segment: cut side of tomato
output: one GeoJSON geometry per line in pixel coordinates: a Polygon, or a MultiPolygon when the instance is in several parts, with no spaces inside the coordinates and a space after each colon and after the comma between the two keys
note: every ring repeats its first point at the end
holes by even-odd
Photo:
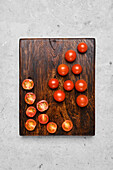
{"type": "Polygon", "coordinates": [[[68,120],[66,120],[62,123],[62,127],[64,131],[68,132],[69,131],[73,128],[73,124],[72,121],[68,120]]]}
{"type": "Polygon", "coordinates": [[[25,102],[30,105],[34,103],[36,99],[36,97],[34,93],[30,92],[26,94],[25,97],[25,102]]]}
{"type": "Polygon", "coordinates": [[[47,125],[47,131],[50,133],[55,133],[57,129],[57,124],[53,122],[49,122],[47,125]]]}
{"type": "Polygon", "coordinates": [[[34,87],[34,83],[32,79],[25,79],[22,83],[22,87],[26,90],[30,90],[34,87]]]}
{"type": "Polygon", "coordinates": [[[29,107],[28,107],[26,111],[26,115],[29,117],[34,117],[36,113],[36,108],[32,106],[31,106],[29,107]]]}
{"type": "Polygon", "coordinates": [[[29,131],[33,131],[35,129],[36,125],[36,121],[32,119],[28,119],[25,124],[25,128],[29,131]]]}
{"type": "Polygon", "coordinates": [[[48,108],[48,104],[46,100],[42,100],[38,102],[37,105],[37,109],[41,112],[43,112],[47,110],[48,108]]]}
{"type": "Polygon", "coordinates": [[[47,124],[49,120],[49,118],[47,114],[40,114],[38,117],[38,119],[39,123],[43,124],[47,124]]]}

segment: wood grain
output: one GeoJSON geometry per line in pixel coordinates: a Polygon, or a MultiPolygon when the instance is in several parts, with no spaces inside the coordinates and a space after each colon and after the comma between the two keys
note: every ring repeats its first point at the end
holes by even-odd
{"type": "Polygon", "coordinates": [[[19,80],[20,83],[19,88],[19,101],[20,101],[19,105],[20,135],[34,136],[35,135],[79,135],[95,135],[95,38],[84,38],[86,39],[80,38],[53,38],[49,39],[43,38],[38,39],[20,39],[20,46],[19,50],[20,54],[19,63],[19,71],[20,69],[19,80]],[[49,105],[49,109],[45,112],[49,117],[50,121],[56,122],[58,126],[58,131],[54,134],[49,134],[46,129],[46,125],[41,125],[38,121],[38,115],[41,113],[37,111],[36,116],[32,119],[36,120],[37,124],[35,131],[30,132],[25,129],[25,123],[28,118],[25,113],[28,106],[24,101],[24,97],[27,92],[22,87],[22,81],[27,78],[31,78],[34,82],[34,87],[31,91],[35,93],[37,98],[33,105],[35,108],[38,101],[43,99],[48,101],[49,105]],[[65,92],[66,96],[66,100],[61,103],[57,103],[53,98],[53,94],[56,90],[51,90],[48,86],[48,81],[52,78],[57,78],[59,81],[59,85],[58,89],[60,89],[64,91],[63,86],[64,81],[70,79],[75,83],[78,79],[84,79],[88,85],[88,89],[83,93],[88,97],[89,101],[88,106],[84,108],[78,107],[76,103],[76,98],[80,93],[74,89],[70,92],[65,92]],[[65,60],[64,56],[67,50],[71,49],[75,50],[77,54],[76,60],[73,63],[69,63],[65,60]],[[69,65],[69,73],[66,77],[61,77],[57,72],[58,65],[63,63],[69,65]],[[69,119],[73,122],[74,128],[69,132],[64,132],[61,126],[64,120],[69,119]],[[71,67],[76,63],[81,65],[83,69],[82,73],[76,77],[71,71],[71,67]],[[85,42],[88,46],[88,51],[84,54],[80,54],[77,50],[77,46],[80,42],[85,42]]]}

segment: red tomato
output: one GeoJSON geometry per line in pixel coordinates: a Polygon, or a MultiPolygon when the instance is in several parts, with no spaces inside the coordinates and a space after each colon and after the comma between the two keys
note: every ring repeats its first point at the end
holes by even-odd
{"type": "Polygon", "coordinates": [[[29,131],[33,131],[35,129],[36,125],[36,121],[32,119],[28,119],[25,124],[25,128],[29,131]]]}
{"type": "Polygon", "coordinates": [[[35,102],[36,98],[35,94],[31,92],[30,92],[26,94],[25,97],[25,102],[30,105],[31,104],[33,104],[35,102]]]}
{"type": "Polygon", "coordinates": [[[28,107],[26,111],[26,115],[29,117],[34,117],[36,113],[36,108],[32,106],[31,106],[29,107],[28,107]]]}
{"type": "Polygon", "coordinates": [[[29,79],[25,79],[22,83],[22,87],[26,90],[30,90],[34,87],[34,83],[33,80],[29,79]]]}
{"type": "Polygon", "coordinates": [[[77,80],[79,81],[76,81],[75,85],[75,89],[80,92],[82,92],[86,90],[87,89],[87,85],[86,81],[82,80],[77,80]]]}
{"type": "Polygon", "coordinates": [[[57,70],[60,75],[63,76],[67,75],[69,71],[69,67],[68,66],[64,64],[61,64],[59,65],[57,70]]]}
{"type": "Polygon", "coordinates": [[[47,125],[47,131],[50,133],[55,133],[57,129],[57,124],[53,122],[49,122],[47,125]]]}
{"type": "Polygon", "coordinates": [[[68,132],[69,131],[73,128],[73,124],[72,121],[68,120],[65,120],[62,124],[62,126],[63,130],[68,132]]]}
{"type": "Polygon", "coordinates": [[[78,106],[83,107],[87,106],[88,102],[88,98],[84,95],[79,95],[76,100],[76,101],[78,105],[78,106]]]}
{"type": "Polygon", "coordinates": [[[63,91],[59,90],[55,91],[54,95],[54,99],[59,102],[62,102],[65,98],[65,93],[63,91]]]}
{"type": "Polygon", "coordinates": [[[41,112],[43,112],[47,110],[48,108],[48,104],[46,100],[42,100],[38,102],[37,105],[37,109],[41,112]]]}
{"type": "Polygon", "coordinates": [[[70,80],[66,80],[68,81],[65,81],[63,86],[65,90],[70,91],[74,88],[74,83],[70,80]]]}
{"type": "Polygon", "coordinates": [[[65,59],[69,62],[73,62],[76,58],[76,52],[72,50],[68,50],[65,54],[65,59]]]}
{"type": "Polygon", "coordinates": [[[58,87],[59,83],[57,79],[53,78],[49,80],[48,84],[51,89],[54,89],[58,87]]]}
{"type": "Polygon", "coordinates": [[[74,66],[73,64],[72,71],[74,74],[80,74],[82,72],[82,68],[81,65],[77,64],[75,64],[74,66]]]}
{"type": "Polygon", "coordinates": [[[79,43],[77,48],[80,53],[85,53],[87,50],[88,49],[87,44],[82,42],[83,43],[79,43]]]}
{"type": "Polygon", "coordinates": [[[40,114],[38,117],[38,119],[39,123],[44,124],[46,124],[49,120],[49,118],[47,114],[40,114]]]}

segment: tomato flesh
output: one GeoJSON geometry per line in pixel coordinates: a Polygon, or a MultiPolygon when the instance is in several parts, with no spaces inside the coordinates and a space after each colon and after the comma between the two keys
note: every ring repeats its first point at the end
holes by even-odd
{"type": "Polygon", "coordinates": [[[54,92],[54,99],[58,102],[62,102],[65,98],[65,93],[63,91],[59,90],[58,90],[54,92]]]}
{"type": "Polygon", "coordinates": [[[64,131],[68,132],[69,131],[73,128],[73,124],[72,121],[68,120],[66,120],[62,123],[62,127],[64,131]]]}
{"type": "Polygon", "coordinates": [[[78,106],[83,107],[87,106],[88,102],[88,98],[84,95],[79,95],[76,100],[76,101],[78,105],[78,106]]]}
{"type": "Polygon", "coordinates": [[[77,48],[80,53],[85,53],[86,52],[88,48],[86,43],[82,42],[80,43],[79,43],[77,48]]]}
{"type": "Polygon", "coordinates": [[[31,106],[29,107],[28,107],[26,111],[26,115],[29,117],[34,117],[36,113],[36,108],[32,106],[31,106]]]}
{"type": "Polygon", "coordinates": [[[33,80],[29,79],[25,79],[22,83],[22,87],[26,90],[30,90],[34,87],[34,83],[33,80]]]}
{"type": "Polygon", "coordinates": [[[37,105],[37,109],[41,112],[43,112],[47,110],[48,108],[48,104],[46,100],[42,100],[38,102],[37,105]]]}
{"type": "Polygon", "coordinates": [[[33,131],[35,129],[36,125],[36,121],[32,119],[28,119],[25,124],[25,128],[29,131],[33,131]]]}
{"type": "Polygon", "coordinates": [[[60,75],[63,76],[67,75],[69,71],[69,67],[68,66],[64,64],[61,64],[59,65],[57,70],[60,75]]]}
{"type": "Polygon", "coordinates": [[[75,84],[75,88],[77,91],[82,92],[86,90],[87,89],[87,85],[86,81],[82,80],[78,80],[75,84]]]}
{"type": "Polygon", "coordinates": [[[66,80],[68,81],[65,81],[63,86],[65,90],[70,91],[74,88],[74,83],[70,80],[66,80]]]}
{"type": "Polygon", "coordinates": [[[49,122],[47,125],[47,131],[50,133],[55,133],[57,129],[57,124],[53,122],[49,122]]]}
{"type": "Polygon", "coordinates": [[[47,114],[40,114],[38,117],[38,119],[39,123],[43,124],[47,124],[47,123],[49,120],[49,118],[47,114]]]}
{"type": "Polygon", "coordinates": [[[56,89],[58,87],[59,83],[59,81],[57,79],[53,78],[49,80],[48,84],[51,89],[56,89]]]}
{"type": "Polygon", "coordinates": [[[25,97],[25,102],[30,105],[31,104],[33,104],[35,102],[36,98],[35,94],[31,92],[30,92],[26,94],[25,97]]]}
{"type": "Polygon", "coordinates": [[[81,65],[77,64],[75,64],[74,66],[73,64],[72,71],[74,74],[80,74],[82,72],[82,68],[81,65]]]}
{"type": "Polygon", "coordinates": [[[69,62],[73,62],[76,58],[76,52],[72,50],[68,50],[65,54],[65,59],[69,62]]]}

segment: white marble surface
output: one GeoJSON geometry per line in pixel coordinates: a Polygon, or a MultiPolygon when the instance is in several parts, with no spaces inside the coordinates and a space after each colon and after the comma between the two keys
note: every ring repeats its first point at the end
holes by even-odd
{"type": "Polygon", "coordinates": [[[113,170],[113,40],[112,42],[113,34],[113,0],[78,0],[29,0],[0,0],[0,170],[39,170],[37,169],[46,170],[76,170],[113,170]],[[19,129],[19,78],[19,37],[95,37],[97,46],[96,53],[96,137],[20,137],[18,133],[19,129]]]}

